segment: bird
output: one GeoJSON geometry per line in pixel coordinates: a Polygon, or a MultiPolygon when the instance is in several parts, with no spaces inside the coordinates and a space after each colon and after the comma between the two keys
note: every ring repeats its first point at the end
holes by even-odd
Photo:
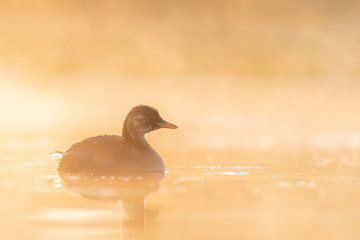
{"type": "Polygon", "coordinates": [[[122,135],[103,135],[90,137],[72,145],[63,155],[59,161],[57,171],[62,178],[69,175],[94,176],[115,176],[138,175],[157,173],[163,174],[166,170],[164,162],[160,155],[156,151],[148,142],[145,137],[145,134],[162,128],[177,129],[176,125],[166,121],[161,116],[156,108],[146,105],[137,105],[129,111],[123,123],[122,135]]]}

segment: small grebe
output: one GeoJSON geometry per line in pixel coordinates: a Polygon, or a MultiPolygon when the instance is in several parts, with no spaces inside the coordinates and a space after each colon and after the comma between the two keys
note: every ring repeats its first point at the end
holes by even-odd
{"type": "Polygon", "coordinates": [[[167,128],[176,129],[177,126],[162,119],[162,118],[156,109],[152,107],[144,105],[140,105],[131,109],[124,120],[122,136],[112,135],[103,135],[88,138],[71,146],[64,154],[59,163],[58,170],[60,176],[65,175],[89,175],[93,176],[114,175],[122,175],[127,173],[131,174],[152,173],[163,173],[165,170],[164,162],[157,152],[150,146],[145,137],[146,133],[162,128],[167,128]]]}

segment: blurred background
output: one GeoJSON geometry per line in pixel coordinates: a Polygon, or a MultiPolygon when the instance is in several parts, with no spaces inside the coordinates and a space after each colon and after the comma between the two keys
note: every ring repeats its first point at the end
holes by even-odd
{"type": "Polygon", "coordinates": [[[228,152],[253,149],[262,150],[274,148],[282,149],[311,148],[360,148],[360,142],[360,96],[359,67],[360,53],[359,2],[350,0],[342,1],[329,0],[303,1],[264,0],[220,1],[155,1],[81,0],[73,1],[47,0],[23,1],[3,0],[0,4],[0,95],[0,133],[10,146],[21,148],[30,144],[55,150],[65,150],[72,143],[89,136],[107,133],[120,134],[124,116],[131,107],[141,103],[157,107],[164,118],[180,126],[179,131],[169,132],[163,131],[149,135],[152,143],[162,151],[184,156],[195,149],[203,152],[224,150],[228,152]],[[21,143],[20,136],[40,137],[35,141],[21,143]]]}
{"type": "Polygon", "coordinates": [[[139,103],[157,107],[163,118],[179,126],[177,130],[161,130],[148,135],[149,141],[165,160],[169,171],[158,190],[148,197],[147,229],[155,233],[153,239],[234,239],[279,240],[283,239],[350,240],[359,238],[360,208],[359,182],[360,170],[360,27],[360,0],[311,0],[202,0],[34,0],[30,1],[0,0],[0,142],[0,231],[4,240],[57,240],[126,239],[121,226],[126,219],[118,205],[91,201],[63,186],[56,173],[57,161],[48,157],[49,153],[56,150],[65,151],[75,142],[91,136],[103,134],[121,134],[122,122],[129,109],[139,103]]]}

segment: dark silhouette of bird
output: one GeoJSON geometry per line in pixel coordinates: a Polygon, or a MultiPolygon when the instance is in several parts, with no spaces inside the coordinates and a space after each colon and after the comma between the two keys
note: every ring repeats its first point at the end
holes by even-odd
{"type": "Polygon", "coordinates": [[[161,128],[166,128],[175,129],[177,126],[164,120],[156,109],[152,107],[144,105],[138,105],[130,110],[125,119],[123,125],[122,136],[114,135],[103,135],[88,138],[71,146],[64,154],[59,163],[58,168],[59,175],[63,178],[67,175],[110,176],[140,175],[150,173],[164,173],[165,169],[164,162],[160,156],[150,145],[145,138],[145,134],[161,128]]]}

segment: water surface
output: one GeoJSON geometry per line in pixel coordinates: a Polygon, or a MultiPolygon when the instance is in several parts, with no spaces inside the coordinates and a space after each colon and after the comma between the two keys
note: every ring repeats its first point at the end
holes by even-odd
{"type": "MultiPolygon", "coordinates": [[[[62,182],[56,172],[56,160],[48,156],[49,148],[46,144],[31,148],[2,148],[1,174],[0,179],[1,204],[0,221],[2,239],[8,240],[25,239],[33,240],[50,239],[69,239],[73,240],[106,239],[252,239],[260,240],[275,239],[357,239],[360,234],[360,188],[359,170],[354,157],[355,151],[350,153],[343,150],[332,151],[332,156],[338,164],[332,164],[328,155],[324,156],[318,153],[311,164],[294,164],[298,162],[307,162],[306,159],[296,159],[294,155],[282,155],[277,161],[271,160],[275,164],[234,164],[241,161],[241,153],[231,155],[232,160],[218,159],[216,155],[209,159],[199,159],[199,155],[195,155],[181,162],[168,159],[168,174],[147,197],[144,212],[126,211],[121,201],[92,199],[82,195],[62,182]],[[294,162],[290,164],[287,158],[292,158],[294,162]],[[205,164],[190,164],[191,161],[195,163],[203,162],[205,164]]],[[[82,186],[90,187],[96,182],[96,192],[103,194],[114,194],[114,189],[101,187],[100,183],[106,179],[115,182],[116,178],[105,176],[90,183],[85,182],[82,186]]],[[[249,155],[247,161],[258,162],[249,155]]],[[[133,181],[144,181],[135,177],[133,181]]],[[[34,139],[26,139],[30,142],[34,139]]]]}

